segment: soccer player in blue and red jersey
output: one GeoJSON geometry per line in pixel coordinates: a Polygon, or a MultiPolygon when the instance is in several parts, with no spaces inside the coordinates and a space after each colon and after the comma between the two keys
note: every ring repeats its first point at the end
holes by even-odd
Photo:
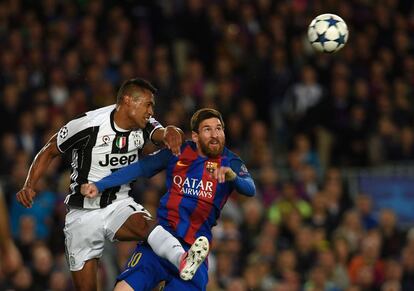
{"type": "MultiPolygon", "coordinates": [[[[220,215],[221,210],[231,193],[235,190],[239,193],[248,196],[255,196],[255,185],[246,167],[238,156],[225,147],[224,123],[221,115],[217,110],[205,108],[197,111],[191,118],[192,141],[185,142],[181,148],[181,154],[177,156],[173,155],[170,150],[164,149],[122,169],[97,182],[82,185],[82,194],[88,197],[92,197],[107,188],[130,181],[139,177],[150,177],[166,168],[166,185],[168,190],[161,199],[157,215],[158,223],[181,241],[184,248],[188,250],[193,243],[194,250],[187,252],[188,256],[197,254],[202,248],[209,247],[200,243],[197,251],[197,238],[206,237],[210,242],[212,238],[212,229],[220,215]]],[[[161,281],[166,281],[165,290],[205,290],[208,280],[207,262],[205,262],[198,268],[192,280],[188,281],[180,280],[176,268],[166,260],[159,257],[145,244],[138,244],[125,270],[118,277],[118,282],[114,290],[151,290],[161,281]]],[[[181,273],[181,278],[186,280],[186,274],[181,273]]],[[[193,272],[192,268],[188,268],[189,272],[193,272]]]]}

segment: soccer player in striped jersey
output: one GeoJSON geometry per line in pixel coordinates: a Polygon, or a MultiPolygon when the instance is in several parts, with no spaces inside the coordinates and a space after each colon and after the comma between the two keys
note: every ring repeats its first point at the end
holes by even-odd
{"type": "Polygon", "coordinates": [[[109,188],[93,198],[84,197],[80,192],[81,184],[91,181],[97,181],[117,170],[137,161],[145,143],[150,140],[156,143],[164,143],[174,154],[179,155],[182,142],[182,131],[174,126],[163,127],[153,118],[155,101],[154,96],[156,89],[146,80],[137,78],[125,81],[118,92],[116,104],[88,112],[70,121],[55,134],[40,151],[33,161],[23,188],[16,195],[18,200],[24,207],[31,207],[36,193],[36,184],[53,159],[62,154],[70,155],[72,159],[71,184],[65,202],[69,210],[65,218],[64,234],[67,259],[76,290],[97,290],[97,261],[102,256],[105,240],[136,241],[146,240],[156,253],[168,259],[178,268],[183,258],[192,263],[189,259],[184,257],[185,252],[177,239],[161,227],[157,227],[149,212],[130,197],[131,185],[127,183],[109,188]]]}
{"type": "MultiPolygon", "coordinates": [[[[150,177],[166,168],[166,181],[167,191],[161,199],[157,215],[158,223],[179,239],[185,249],[189,249],[187,256],[195,256],[196,268],[201,262],[198,252],[207,247],[199,238],[204,236],[211,242],[212,234],[212,229],[220,215],[221,210],[231,193],[235,190],[242,195],[255,196],[255,185],[245,165],[238,156],[225,147],[224,123],[221,114],[213,109],[205,108],[196,112],[191,119],[192,141],[186,141],[181,147],[181,153],[177,156],[166,148],[124,168],[97,182],[82,185],[81,192],[87,197],[95,197],[101,192],[108,188],[125,183],[138,177],[150,177]]],[[[138,244],[124,272],[119,275],[115,290],[119,291],[136,290],[151,290],[159,281],[166,281],[165,290],[205,290],[208,280],[207,263],[202,263],[197,272],[190,267],[179,275],[183,280],[194,275],[193,279],[189,281],[180,280],[174,267],[167,261],[155,255],[153,251],[145,244],[138,244]]]]}

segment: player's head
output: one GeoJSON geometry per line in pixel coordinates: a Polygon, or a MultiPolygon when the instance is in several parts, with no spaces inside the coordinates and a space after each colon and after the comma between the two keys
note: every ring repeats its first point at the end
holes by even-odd
{"type": "Polygon", "coordinates": [[[123,83],[118,91],[117,98],[117,107],[118,109],[122,108],[122,113],[128,120],[131,124],[131,127],[145,128],[149,118],[154,114],[154,107],[155,103],[154,99],[154,95],[156,92],[156,88],[152,84],[147,81],[143,79],[138,78],[134,78],[128,80],[123,83]]]}
{"type": "Polygon", "coordinates": [[[221,113],[214,109],[208,108],[203,108],[194,113],[191,119],[192,140],[197,144],[198,149],[200,154],[210,157],[215,157],[219,156],[222,152],[224,148],[225,141],[224,126],[224,122],[221,113]]]}

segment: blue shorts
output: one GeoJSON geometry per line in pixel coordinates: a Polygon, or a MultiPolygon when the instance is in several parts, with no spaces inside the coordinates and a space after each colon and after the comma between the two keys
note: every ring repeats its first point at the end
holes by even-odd
{"type": "Polygon", "coordinates": [[[208,272],[207,263],[205,262],[200,266],[192,280],[186,281],[180,279],[177,268],[171,263],[168,260],[158,257],[147,244],[138,244],[130,258],[124,271],[117,277],[117,281],[125,281],[135,290],[143,291],[155,289],[160,282],[165,281],[165,291],[180,290],[206,290],[206,286],[208,282],[208,272]]]}

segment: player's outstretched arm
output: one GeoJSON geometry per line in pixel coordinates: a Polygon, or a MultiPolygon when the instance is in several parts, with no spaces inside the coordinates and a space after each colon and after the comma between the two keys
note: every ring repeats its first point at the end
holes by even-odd
{"type": "MultiPolygon", "coordinates": [[[[159,151],[154,154],[149,155],[135,163],[129,165],[116,171],[110,175],[94,183],[98,191],[101,192],[106,189],[116,186],[122,185],[130,182],[134,180],[139,177],[145,177],[149,178],[166,168],[169,160],[172,156],[171,150],[164,149],[159,151]]],[[[89,186],[84,186],[85,193],[90,190],[89,186]]],[[[94,192],[88,193],[93,195],[94,192]]],[[[87,194],[81,193],[85,195],[87,194]]]]}
{"type": "Polygon", "coordinates": [[[25,182],[23,187],[16,195],[17,201],[27,208],[31,207],[33,203],[33,200],[36,194],[35,187],[42,174],[44,173],[51,162],[56,156],[60,155],[57,145],[57,135],[55,134],[44,146],[38,153],[34,159],[31,165],[25,182]]]}
{"type": "Polygon", "coordinates": [[[174,155],[177,156],[180,154],[180,148],[182,144],[184,138],[184,134],[182,130],[176,126],[170,125],[168,127],[156,129],[152,136],[152,140],[157,143],[161,143],[165,144],[167,148],[171,150],[174,155]]]}

